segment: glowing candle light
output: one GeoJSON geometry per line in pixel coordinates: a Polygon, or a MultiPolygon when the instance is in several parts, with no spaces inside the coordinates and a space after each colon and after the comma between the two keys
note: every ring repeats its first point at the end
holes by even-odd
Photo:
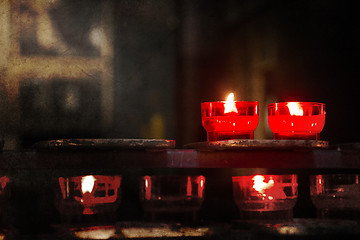
{"type": "Polygon", "coordinates": [[[293,116],[303,116],[304,114],[303,110],[300,104],[301,103],[295,102],[289,102],[287,105],[289,109],[290,115],[293,116]]]}
{"type": "Polygon", "coordinates": [[[231,112],[238,113],[234,100],[234,94],[232,93],[230,93],[227,98],[226,102],[225,103],[225,108],[224,113],[229,113],[231,112]]]}
{"type": "Polygon", "coordinates": [[[86,175],[86,176],[67,177],[67,178],[59,177],[59,182],[61,193],[61,199],[59,199],[59,205],[60,211],[68,212],[66,209],[72,209],[72,214],[79,214],[80,210],[82,215],[90,215],[101,212],[101,209],[110,209],[119,205],[120,201],[119,197],[121,193],[120,188],[121,180],[121,176],[86,175]]]}
{"type": "Polygon", "coordinates": [[[268,121],[270,129],[274,132],[274,139],[293,139],[316,140],[320,140],[320,133],[324,127],[325,123],[325,104],[321,103],[311,102],[283,102],[279,103],[273,103],[268,105],[268,121]]]}
{"type": "Polygon", "coordinates": [[[296,203],[297,195],[297,179],[296,175],[254,175],[252,176],[242,176],[232,177],[234,196],[235,201],[242,213],[246,212],[246,217],[253,218],[262,217],[266,216],[270,218],[291,218],[292,214],[292,209],[296,203]]]}
{"type": "Polygon", "coordinates": [[[234,139],[253,139],[253,133],[257,126],[259,121],[258,110],[258,102],[244,101],[234,101],[234,94],[230,93],[227,98],[227,101],[205,102],[201,104],[202,123],[207,133],[207,141],[214,141],[234,139]]]}
{"type": "Polygon", "coordinates": [[[81,185],[82,193],[84,194],[88,192],[89,193],[91,193],[93,190],[95,184],[95,180],[94,176],[91,175],[89,176],[82,177],[81,181],[81,185]]]}

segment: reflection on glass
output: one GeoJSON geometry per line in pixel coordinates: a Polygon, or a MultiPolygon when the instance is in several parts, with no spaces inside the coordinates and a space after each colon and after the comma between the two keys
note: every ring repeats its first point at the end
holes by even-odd
{"type": "Polygon", "coordinates": [[[315,175],[310,177],[310,192],[312,201],[317,209],[318,217],[325,218],[355,219],[360,219],[360,192],[359,175],[355,174],[331,174],[329,175],[315,175]]]}
{"type": "Polygon", "coordinates": [[[58,179],[61,192],[61,196],[59,200],[59,211],[63,214],[81,214],[86,215],[99,214],[111,211],[115,211],[120,203],[120,197],[121,193],[120,190],[121,176],[115,176],[89,175],[87,176],[66,177],[68,178],[61,177],[58,179]]]}
{"type": "Polygon", "coordinates": [[[237,176],[232,178],[234,195],[235,202],[240,210],[243,218],[278,219],[287,219],[292,218],[292,211],[297,199],[297,175],[253,175],[251,176],[237,176]]]}
{"type": "Polygon", "coordinates": [[[159,217],[160,215],[173,214],[174,218],[177,213],[190,214],[194,220],[204,200],[205,178],[204,176],[145,176],[141,178],[140,185],[140,198],[146,214],[150,214],[152,219],[159,217]]]}

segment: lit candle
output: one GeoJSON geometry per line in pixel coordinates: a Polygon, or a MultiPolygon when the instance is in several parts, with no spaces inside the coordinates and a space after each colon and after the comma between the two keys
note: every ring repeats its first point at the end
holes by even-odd
{"type": "Polygon", "coordinates": [[[201,103],[202,123],[207,133],[207,141],[214,141],[234,139],[253,139],[253,133],[257,126],[259,121],[258,110],[258,102],[252,101],[234,101],[234,94],[230,93],[226,101],[208,102],[201,103]]]}
{"type": "Polygon", "coordinates": [[[234,197],[236,203],[241,212],[247,212],[246,216],[251,218],[260,217],[267,213],[267,217],[291,218],[292,214],[292,210],[297,200],[297,175],[253,175],[251,176],[238,176],[232,177],[234,197]]]}
{"type": "Polygon", "coordinates": [[[320,133],[324,127],[325,123],[325,103],[309,102],[281,102],[279,103],[273,103],[268,105],[268,122],[270,128],[274,134],[274,139],[293,139],[316,140],[320,140],[320,133]]]}
{"type": "Polygon", "coordinates": [[[72,209],[72,214],[79,214],[78,210],[82,209],[82,215],[91,215],[95,213],[101,213],[102,209],[112,209],[112,207],[116,207],[120,202],[120,193],[121,176],[86,175],[88,176],[79,176],[66,178],[60,177],[59,182],[62,197],[59,202],[60,211],[67,211],[68,209],[72,209]]]}

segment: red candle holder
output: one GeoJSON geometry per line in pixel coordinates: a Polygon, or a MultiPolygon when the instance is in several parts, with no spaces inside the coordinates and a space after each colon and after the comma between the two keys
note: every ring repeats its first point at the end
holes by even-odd
{"type": "Polygon", "coordinates": [[[2,214],[4,209],[6,209],[6,204],[8,201],[10,197],[10,191],[8,186],[10,182],[10,181],[9,177],[0,175],[1,176],[0,179],[0,217],[2,214]]]}
{"type": "Polygon", "coordinates": [[[325,103],[309,102],[281,102],[279,103],[273,103],[268,105],[268,120],[269,126],[272,131],[274,135],[274,139],[286,139],[309,140],[320,140],[320,133],[324,127],[325,123],[325,103]]]}
{"type": "Polygon", "coordinates": [[[58,181],[60,187],[60,191],[58,195],[57,202],[60,214],[66,217],[67,216],[75,215],[79,216],[83,215],[87,216],[92,215],[113,214],[116,210],[120,203],[121,191],[120,186],[121,180],[121,176],[86,175],[88,176],[60,177],[58,181]]]}
{"type": "Polygon", "coordinates": [[[207,132],[207,141],[215,141],[235,139],[253,139],[254,133],[259,121],[258,108],[258,102],[254,101],[227,101],[207,102],[201,103],[202,124],[207,132]]]}
{"type": "Polygon", "coordinates": [[[310,194],[313,203],[317,209],[317,214],[319,218],[349,219],[356,220],[360,220],[360,174],[330,174],[328,175],[316,175],[310,176],[310,194]]]}
{"type": "Polygon", "coordinates": [[[0,196],[4,195],[6,190],[6,187],[10,181],[10,179],[6,176],[1,176],[0,179],[0,196]]]}
{"type": "Polygon", "coordinates": [[[246,219],[292,219],[292,210],[295,205],[297,198],[297,175],[253,175],[251,176],[240,176],[232,177],[234,197],[236,204],[240,210],[242,217],[246,219]]]}
{"type": "Polygon", "coordinates": [[[169,220],[173,221],[186,220],[194,221],[197,219],[197,215],[205,198],[205,176],[173,176],[164,175],[160,176],[145,176],[140,179],[140,199],[144,208],[145,213],[145,217],[152,221],[161,220],[169,220]]]}

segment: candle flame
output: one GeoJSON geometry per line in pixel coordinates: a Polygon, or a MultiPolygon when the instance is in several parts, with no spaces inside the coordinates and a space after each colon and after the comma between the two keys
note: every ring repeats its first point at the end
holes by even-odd
{"type": "Polygon", "coordinates": [[[264,182],[265,178],[265,177],[261,175],[257,175],[252,178],[252,179],[254,182],[253,188],[257,191],[261,193],[264,193],[264,190],[268,189],[274,186],[274,181],[272,177],[270,177],[270,179],[268,183],[264,182]]]}
{"type": "Polygon", "coordinates": [[[94,187],[95,182],[96,178],[95,180],[94,176],[90,175],[88,176],[86,176],[82,177],[81,181],[81,185],[82,193],[85,194],[87,192],[91,193],[94,187]]]}
{"type": "Polygon", "coordinates": [[[235,105],[234,98],[234,94],[232,93],[230,93],[227,98],[225,105],[225,108],[224,113],[228,113],[233,112],[238,113],[237,109],[235,105]]]}
{"type": "Polygon", "coordinates": [[[303,109],[298,102],[291,102],[287,104],[287,105],[289,109],[291,117],[292,116],[303,116],[304,112],[303,113],[303,109]]]}

